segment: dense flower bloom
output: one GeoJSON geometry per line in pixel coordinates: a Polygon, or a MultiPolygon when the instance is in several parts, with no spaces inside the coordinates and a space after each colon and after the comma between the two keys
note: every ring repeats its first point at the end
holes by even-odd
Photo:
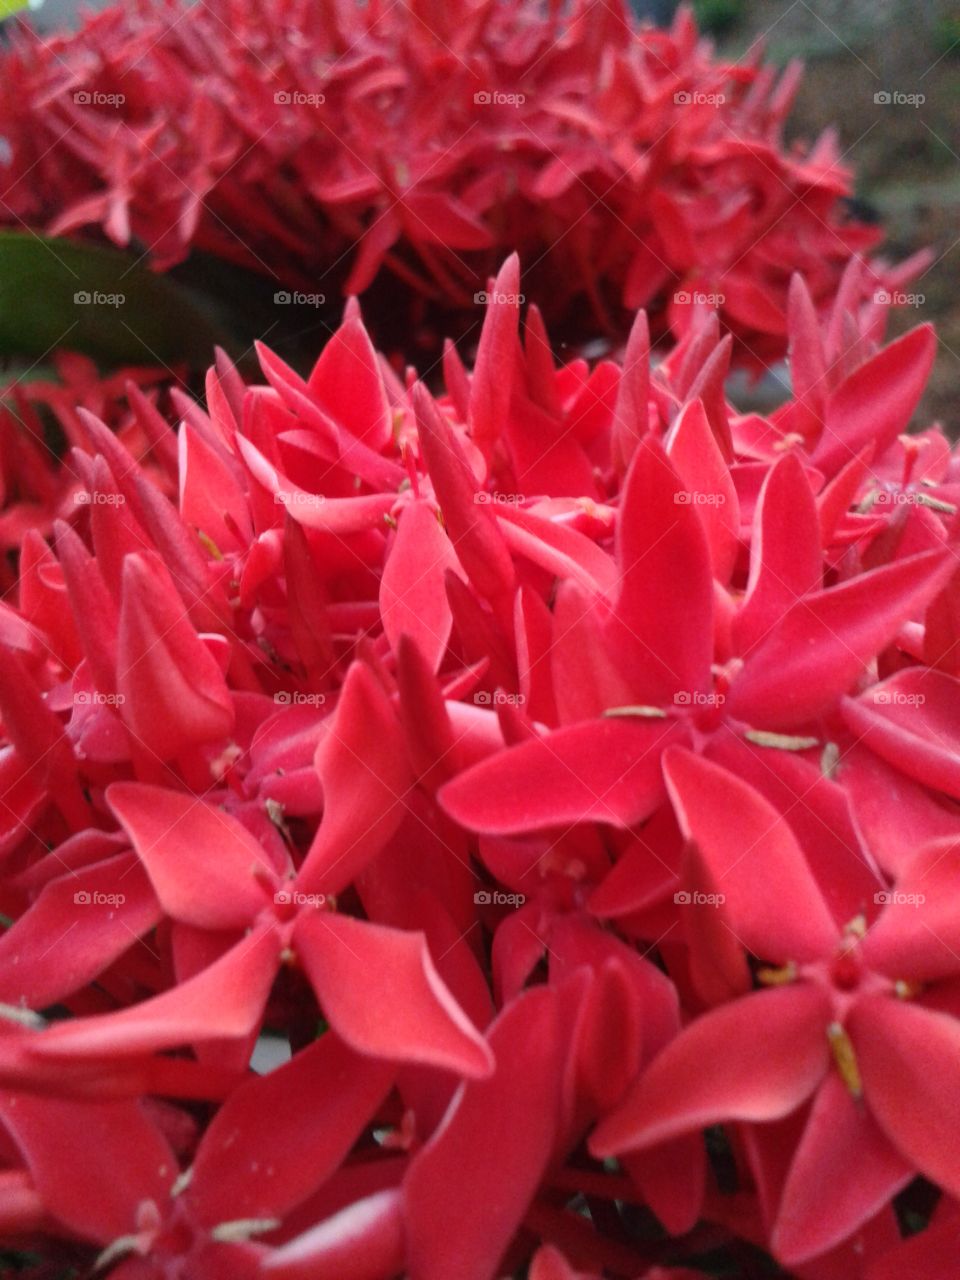
{"type": "MultiPolygon", "coordinates": [[[[0,550],[5,558],[17,551],[28,532],[48,537],[53,519],[70,515],[74,503],[85,498],[80,477],[71,467],[67,449],[85,444],[81,411],[91,412],[118,434],[135,455],[153,464],[167,464],[167,474],[172,478],[176,455],[166,421],[156,407],[157,387],[168,375],[163,369],[128,368],[101,379],[93,362],[75,353],[57,351],[53,357],[57,380],[15,381],[8,387],[0,386],[0,550]]],[[[4,589],[15,583],[4,563],[4,589]]]]}
{"type": "Polygon", "coordinates": [[[705,314],[653,365],[646,317],[636,318],[622,362],[556,364],[537,308],[520,324],[518,259],[510,257],[493,283],[474,368],[447,347],[442,393],[395,372],[373,347],[355,301],[306,379],[262,347],[263,385],[247,386],[222,355],[209,373],[204,407],[177,395],[177,453],[134,391],[127,429],[78,411],[69,462],[85,500],[62,507],[49,535],[24,534],[14,592],[0,614],[3,822],[0,832],[0,908],[11,922],[0,939],[0,1230],[121,1279],[483,1280],[528,1269],[531,1280],[693,1280],[717,1248],[764,1248],[801,1280],[888,1280],[901,1267],[957,1268],[960,796],[956,638],[958,459],[937,429],[905,436],[933,357],[926,327],[884,346],[881,311],[860,306],[859,262],[824,319],[798,276],[790,290],[792,400],[770,417],[736,413],[723,396],[731,343],[705,314]],[[902,1241],[895,1209],[920,1185],[944,1198],[918,1239],[902,1241]],[[268,1071],[261,1057],[272,1042],[289,1061],[268,1071]]]}
{"type": "MultiPolygon", "coordinates": [[[[752,58],[741,66],[718,61],[684,9],[669,32],[637,27],[626,5],[589,0],[567,7],[532,3],[379,3],[231,0],[227,5],[184,10],[179,0],[139,0],[89,17],[78,33],[45,39],[19,34],[0,61],[3,221],[63,233],[92,233],[145,251],[162,270],[197,249],[258,271],[286,289],[362,293],[377,277],[403,286],[387,293],[391,341],[409,344],[412,318],[435,314],[458,332],[476,327],[476,294],[507,251],[520,250],[530,268],[525,290],[549,306],[548,319],[576,342],[621,331],[633,308],[649,307],[657,330],[687,331],[700,301],[719,306],[742,360],[761,364],[782,355],[786,336],[786,297],[791,271],[803,272],[818,307],[830,303],[850,258],[875,246],[879,231],[846,215],[851,182],[829,130],[807,149],[785,147],[781,134],[800,76],[796,65],[779,77],[752,58]]],[[[865,300],[903,279],[879,265],[866,282],[865,300]]]]}

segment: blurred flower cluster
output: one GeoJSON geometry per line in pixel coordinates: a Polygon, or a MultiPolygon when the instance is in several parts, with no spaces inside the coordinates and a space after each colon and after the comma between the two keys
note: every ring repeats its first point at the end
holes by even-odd
{"type": "MultiPolygon", "coordinates": [[[[808,148],[784,145],[782,131],[801,73],[796,65],[779,76],[759,63],[759,49],[743,64],[720,62],[683,9],[669,32],[637,26],[619,0],[579,0],[574,4],[355,0],[233,0],[184,8],[178,0],[135,0],[88,17],[79,32],[43,38],[23,30],[0,57],[0,220],[13,227],[98,237],[135,249],[163,271],[196,250],[261,273],[282,288],[357,295],[379,283],[375,327],[408,342],[428,324],[456,335],[477,322],[477,292],[510,250],[522,252],[529,287],[559,337],[576,344],[625,333],[633,309],[647,307],[655,332],[686,333],[697,297],[713,301],[736,340],[735,360],[758,367],[784,354],[789,275],[801,271],[817,307],[829,304],[849,260],[874,248],[881,232],[849,215],[850,178],[830,129],[808,148]]],[[[864,287],[896,290],[911,272],[877,265],[864,287]]]]}

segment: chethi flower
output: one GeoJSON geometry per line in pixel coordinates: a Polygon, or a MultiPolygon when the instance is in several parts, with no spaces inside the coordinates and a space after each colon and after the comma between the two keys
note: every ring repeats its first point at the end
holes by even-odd
{"type": "MultiPolygon", "coordinates": [[[[787,336],[786,303],[791,271],[804,273],[818,306],[828,307],[852,258],[875,248],[879,231],[847,215],[851,178],[829,130],[805,149],[785,145],[782,136],[801,71],[795,64],[778,77],[751,59],[735,66],[718,59],[683,8],[668,31],[638,26],[626,6],[588,1],[567,14],[532,3],[333,5],[321,11],[281,3],[232,5],[229,24],[218,15],[153,0],[135,8],[115,6],[85,22],[77,32],[40,37],[18,32],[3,57],[0,95],[7,163],[0,219],[61,234],[101,234],[119,245],[141,245],[162,270],[201,250],[269,277],[285,290],[358,293],[387,285],[384,339],[411,353],[430,337],[418,320],[428,306],[460,333],[473,330],[487,277],[512,249],[536,266],[525,290],[578,340],[623,333],[636,306],[650,307],[657,332],[686,333],[704,307],[718,306],[737,341],[737,359],[757,366],[783,355],[787,336]]],[[[879,262],[865,277],[856,299],[875,311],[874,296],[895,297],[911,266],[891,271],[879,262]]]]}
{"type": "Polygon", "coordinates": [[[737,413],[724,394],[733,343],[703,314],[653,363],[649,317],[635,318],[622,360],[556,362],[540,311],[522,308],[522,263],[510,256],[493,279],[473,367],[449,344],[437,382],[398,376],[376,349],[355,301],[307,374],[260,346],[261,381],[248,387],[222,354],[209,374],[203,405],[176,395],[176,436],[165,426],[166,396],[68,413],[71,476],[94,501],[52,504],[48,537],[26,531],[0,611],[0,883],[6,927],[0,940],[0,1233],[123,1280],[274,1276],[276,1280],[484,1280],[528,1270],[533,1280],[694,1277],[709,1254],[758,1247],[807,1280],[887,1280],[894,1265],[956,1264],[958,993],[957,457],[939,429],[904,435],[929,369],[933,337],[924,326],[885,346],[880,313],[860,307],[856,263],[828,316],[798,280],[789,300],[793,397],[770,417],[737,413]],[[946,1202],[915,1241],[899,1242],[893,1207],[940,1192],[946,1202]],[[270,1046],[289,1062],[265,1071],[270,1046]]]}

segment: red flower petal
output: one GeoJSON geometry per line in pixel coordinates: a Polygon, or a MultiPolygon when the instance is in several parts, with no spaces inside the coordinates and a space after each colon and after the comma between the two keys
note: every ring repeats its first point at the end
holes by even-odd
{"type": "Polygon", "coordinates": [[[120,715],[132,735],[146,750],[167,761],[193,745],[223,739],[234,729],[234,707],[218,664],[186,618],[183,603],[159,557],[151,553],[128,554],[124,562],[117,667],[117,686],[121,698],[120,715]]]}
{"type": "Polygon", "coordinates": [[[138,783],[114,783],[105,794],[112,811],[122,824],[166,912],[175,919],[208,929],[223,930],[248,926],[268,900],[266,887],[280,880],[258,840],[229,813],[187,794],[138,783]]]}
{"type": "Polygon", "coordinates": [[[337,893],[350,882],[381,849],[407,813],[405,794],[412,781],[403,734],[394,708],[367,664],[358,662],[352,665],[344,682],[336,711],[316,752],[315,764],[324,792],[324,812],[321,825],[297,877],[298,887],[306,892],[337,893]]]}
{"type": "Polygon", "coordinates": [[[257,1027],[278,967],[280,944],[276,929],[269,924],[252,932],[211,966],[192,978],[151,999],[105,1015],[70,1019],[29,1040],[31,1052],[45,1056],[76,1056],[121,1055],[200,1042],[246,1036],[257,1027]]]}
{"type": "Polygon", "coordinates": [[[837,1073],[830,1073],[817,1093],[801,1142],[790,1168],[771,1239],[771,1249],[784,1265],[792,1268],[837,1246],[884,1207],[913,1177],[912,1166],[892,1147],[860,1100],[855,1100],[837,1073]]]}
{"type": "Polygon", "coordinates": [[[435,510],[427,502],[419,501],[407,506],[401,515],[395,540],[381,579],[379,602],[383,626],[392,646],[396,649],[402,634],[410,636],[418,645],[434,671],[438,669],[446,650],[452,626],[452,615],[445,588],[446,571],[459,572],[459,563],[449,540],[441,527],[435,510]]]}
{"type": "Polygon", "coordinates": [[[473,436],[482,449],[488,450],[499,435],[508,410],[515,367],[519,350],[518,337],[520,287],[520,266],[518,256],[514,253],[506,259],[497,276],[487,306],[470,391],[470,423],[473,436]]]}
{"type": "Polygon", "coordinates": [[[489,1047],[439,977],[422,933],[389,928],[343,916],[316,912],[302,915],[295,928],[293,943],[327,1018],[339,1035],[357,1052],[394,1061],[430,1064],[474,1078],[489,1075],[493,1065],[489,1047]]]}
{"type": "Polygon", "coordinates": [[[859,999],[849,1014],[846,1025],[856,1053],[863,1084],[863,1098],[889,1139],[916,1169],[956,1198],[960,1193],[960,1023],[956,1018],[888,997],[876,996],[859,999]]]}
{"type": "Polygon", "coordinates": [[[865,362],[830,395],[826,405],[824,431],[812,457],[814,464],[829,474],[844,465],[868,442],[875,442],[879,453],[892,444],[898,434],[905,430],[927,382],[936,352],[936,339],[932,326],[922,325],[905,335],[865,362]]]}
{"type": "Polygon", "coordinates": [[[142,1200],[167,1201],[178,1163],[170,1147],[139,1101],[83,1102],[25,1094],[0,1094],[0,1115],[21,1149],[48,1214],[83,1239],[105,1245],[136,1229],[136,1210],[142,1200]]]}
{"type": "Polygon", "coordinates": [[[394,1071],[389,1064],[359,1056],[329,1032],[268,1075],[249,1079],[231,1095],[206,1129],[193,1165],[193,1173],[187,1193],[201,1220],[212,1227],[227,1220],[281,1218],[310,1194],[337,1169],[391,1087],[394,1071]]]}
{"type": "Polygon", "coordinates": [[[839,941],[839,934],[802,851],[784,818],[752,787],[722,767],[682,749],[672,747],[664,757],[664,772],[681,826],[689,840],[694,841],[718,891],[725,896],[724,910],[731,929],[743,946],[761,959],[804,962],[830,955],[839,941]]]}
{"type": "Polygon", "coordinates": [[[685,734],[673,721],[610,718],[573,725],[503,751],[464,772],[441,789],[437,797],[446,811],[465,827],[490,835],[520,833],[577,822],[601,821],[625,828],[648,817],[663,797],[663,787],[659,761],[663,747],[685,734]]]}
{"type": "Polygon", "coordinates": [[[960,680],[938,671],[921,668],[906,668],[880,684],[874,686],[857,700],[844,700],[841,710],[847,724],[864,744],[902,772],[931,788],[960,799],[960,680]]]}
{"type": "Polygon", "coordinates": [[[508,1007],[490,1030],[490,1043],[498,1065],[490,1080],[461,1086],[439,1130],[413,1160],[404,1182],[404,1212],[407,1226],[408,1270],[423,1280],[486,1280],[494,1274],[506,1247],[521,1222],[549,1160],[558,1124],[561,1042],[553,991],[542,988],[522,995],[508,1007]]]}
{"type": "Polygon", "coordinates": [[[767,474],[755,512],[753,536],[751,546],[751,570],[746,592],[735,626],[737,652],[747,656],[797,600],[821,587],[823,575],[819,520],[812,492],[803,467],[796,455],[791,453],[783,457],[767,474]]]}
{"type": "Polygon", "coordinates": [[[91,982],[161,920],[162,912],[145,874],[132,855],[121,855],[57,878],[46,885],[30,909],[0,937],[0,1001],[33,1009],[45,1009],[91,982]]]}
{"type": "Polygon", "coordinates": [[[657,1144],[680,1134],[731,1120],[767,1121],[782,1118],[801,1104],[821,1082],[828,1067],[829,1052],[826,1031],[831,1015],[828,997],[815,986],[795,985],[751,994],[704,1015],[692,1023],[659,1054],[620,1108],[602,1121],[588,1143],[597,1159],[657,1144]]]}
{"type": "Polygon", "coordinates": [[[826,711],[852,686],[871,660],[894,639],[904,622],[921,612],[951,571],[953,561],[947,552],[931,551],[894,562],[840,585],[805,597],[792,606],[766,638],[756,646],[739,676],[734,680],[727,702],[727,712],[758,728],[791,729],[826,711]]]}
{"type": "Polygon", "coordinates": [[[625,481],[617,534],[617,556],[622,582],[615,613],[622,626],[613,634],[635,668],[636,702],[653,704],[670,703],[678,690],[691,694],[708,689],[713,651],[712,633],[713,585],[708,545],[695,500],[658,443],[648,437],[638,448],[625,481]]]}
{"type": "Polygon", "coordinates": [[[262,1274],[275,1280],[381,1280],[384,1276],[397,1274],[403,1270],[404,1242],[401,1194],[391,1189],[376,1193],[353,1203],[272,1253],[262,1264],[262,1274]]]}

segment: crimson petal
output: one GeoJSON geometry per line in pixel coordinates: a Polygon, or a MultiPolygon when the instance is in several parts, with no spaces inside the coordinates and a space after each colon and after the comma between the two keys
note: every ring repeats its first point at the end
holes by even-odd
{"type": "Polygon", "coordinates": [[[663,798],[660,755],[666,745],[684,736],[684,730],[673,721],[623,717],[589,721],[567,727],[500,752],[464,772],[441,789],[437,798],[449,814],[467,828],[487,834],[525,833],[540,828],[595,820],[626,828],[648,817],[663,798]]]}
{"type": "Polygon", "coordinates": [[[431,1064],[471,1077],[486,1077],[494,1067],[489,1047],[446,987],[435,968],[423,934],[381,926],[340,915],[315,913],[301,915],[292,940],[325,1014],[337,1033],[357,1052],[394,1061],[431,1064]]]}
{"type": "Polygon", "coordinates": [[[357,1055],[329,1031],[317,1041],[266,1076],[249,1079],[232,1094],[207,1128],[195,1159],[188,1194],[201,1220],[211,1226],[227,1220],[281,1218],[335,1172],[392,1086],[394,1071],[389,1064],[357,1055]]]}
{"type": "Polygon", "coordinates": [[[807,595],[791,607],[765,639],[756,646],[732,686],[726,705],[728,713],[754,726],[769,729],[792,729],[828,710],[856,681],[872,659],[894,639],[904,623],[922,611],[952,571],[953,559],[949,552],[937,550],[898,560],[836,587],[807,595]]]}
{"type": "Polygon", "coordinates": [[[590,1150],[598,1159],[650,1146],[684,1133],[725,1121],[742,1120],[758,1122],[776,1120],[790,1113],[810,1096],[828,1069],[829,1050],[826,1030],[831,1018],[830,1002],[823,991],[811,985],[791,986],[754,993],[714,1010],[694,1021],[656,1057],[620,1107],[601,1122],[589,1141],[590,1150]],[[710,1063],[710,1072],[704,1073],[704,1063],[710,1063]]]}
{"type": "Polygon", "coordinates": [[[866,1103],[891,1142],[922,1173],[954,1197],[960,1196],[960,1022],[954,1017],[882,995],[859,999],[849,1015],[846,1026],[857,1056],[866,1103]]]}
{"type": "Polygon", "coordinates": [[[442,1125],[413,1160],[404,1182],[404,1212],[407,1226],[408,1270],[420,1280],[486,1280],[496,1272],[497,1264],[527,1210],[550,1156],[559,1120],[559,1090],[562,1067],[560,1034],[555,993],[542,987],[518,997],[500,1016],[489,1034],[498,1067],[489,1080],[463,1085],[453,1100],[442,1125]]]}
{"type": "Polygon", "coordinates": [[[257,839],[230,814],[188,794],[139,783],[113,783],[105,797],[128,836],[151,881],[165,911],[175,919],[207,929],[222,930],[247,926],[267,901],[263,887],[279,879],[257,839]]]}
{"type": "Polygon", "coordinates": [[[664,757],[664,771],[681,826],[689,840],[694,841],[718,891],[725,896],[724,909],[731,928],[744,947],[758,957],[779,962],[812,960],[831,954],[840,937],[802,851],[784,817],[754,788],[717,764],[679,748],[671,748],[664,757]]]}

